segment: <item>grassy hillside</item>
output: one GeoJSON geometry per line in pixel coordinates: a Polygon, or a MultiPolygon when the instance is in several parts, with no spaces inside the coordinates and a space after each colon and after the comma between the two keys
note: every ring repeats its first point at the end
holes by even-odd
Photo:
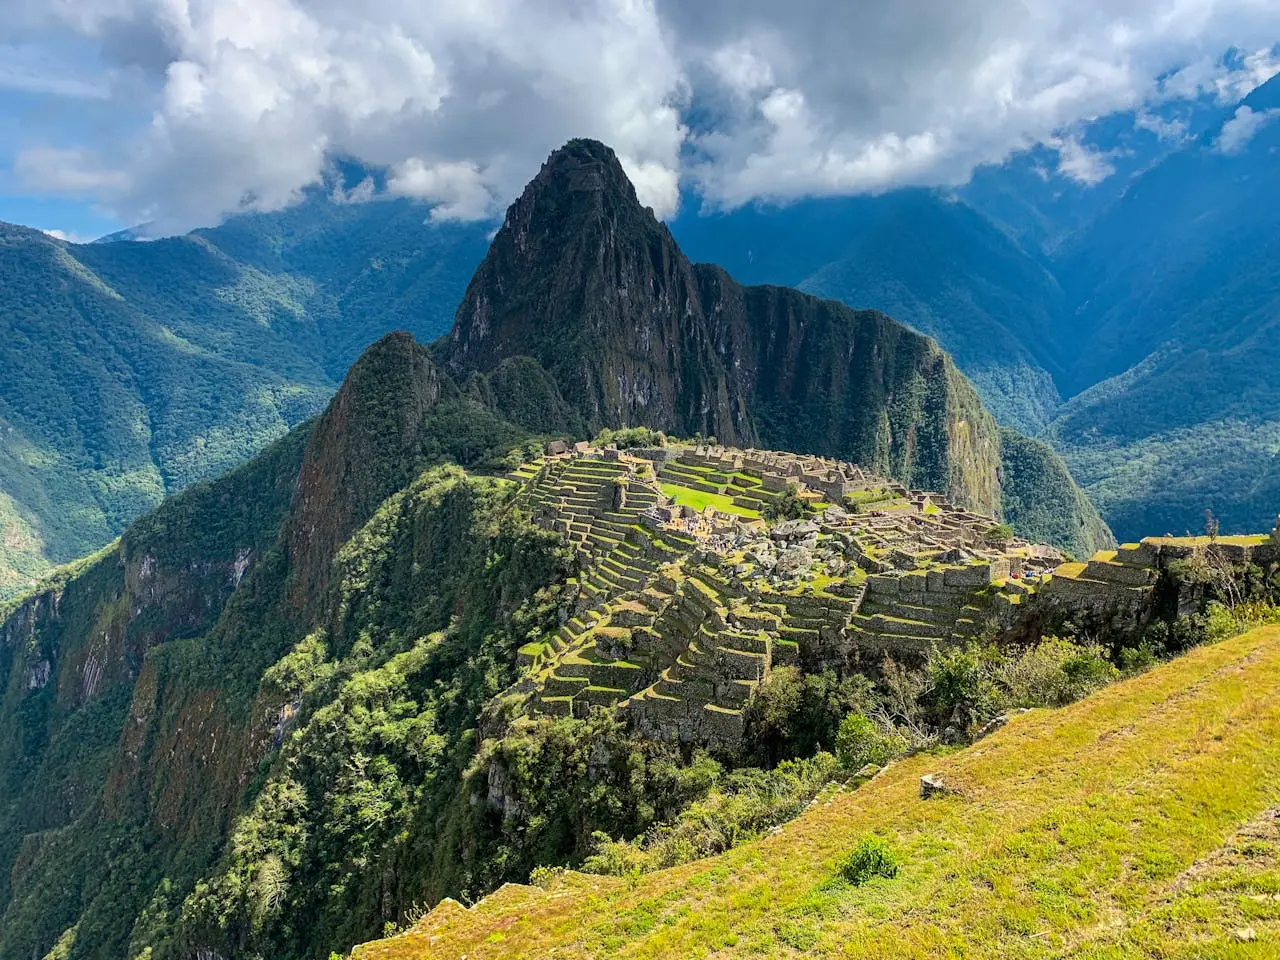
{"type": "Polygon", "coordinates": [[[359,960],[422,958],[781,956],[940,957],[1272,957],[1280,947],[1280,833],[1275,816],[1280,791],[1273,774],[1280,757],[1280,628],[1268,627],[1207,647],[1064,709],[1027,713],[969,749],[947,756],[919,755],[896,764],[855,792],[834,792],[776,835],[710,859],[631,880],[613,880],[570,874],[541,888],[508,886],[470,910],[446,902],[405,935],[359,948],[359,960]],[[899,864],[896,875],[855,886],[840,878],[837,866],[867,836],[881,837],[899,864]],[[919,778],[937,772],[957,792],[924,801],[918,795],[919,778]]]}

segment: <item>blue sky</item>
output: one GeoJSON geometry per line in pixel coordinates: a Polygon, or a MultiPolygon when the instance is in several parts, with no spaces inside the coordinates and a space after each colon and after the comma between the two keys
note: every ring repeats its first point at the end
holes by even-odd
{"type": "Polygon", "coordinates": [[[0,220],[46,229],[59,229],[78,236],[92,238],[120,228],[119,222],[109,211],[96,209],[94,203],[81,198],[40,194],[27,189],[12,171],[13,162],[23,144],[38,136],[48,136],[64,142],[75,142],[85,113],[81,99],[50,94],[0,89],[0,220]]]}
{"type": "Polygon", "coordinates": [[[387,171],[390,191],[429,200],[440,219],[490,218],[516,194],[549,151],[575,135],[600,138],[616,148],[642,199],[665,217],[690,193],[708,207],[964,182],[975,167],[1039,146],[1057,166],[1051,173],[1088,183],[1118,166],[1090,137],[1096,118],[1128,111],[1156,125],[1183,101],[1233,102],[1280,69],[1280,4],[1270,0],[977,0],[897,0],[893,5],[832,0],[523,0],[519,3],[392,0],[0,0],[0,218],[85,239],[145,221],[159,233],[182,232],[243,210],[279,208],[319,181],[334,156],[350,156],[387,171]]]}

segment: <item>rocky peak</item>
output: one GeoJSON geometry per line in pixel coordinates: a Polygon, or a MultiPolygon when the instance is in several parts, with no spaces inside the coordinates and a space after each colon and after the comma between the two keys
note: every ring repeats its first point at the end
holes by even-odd
{"type": "MultiPolygon", "coordinates": [[[[636,193],[615,152],[605,144],[591,139],[573,139],[550,155],[513,209],[548,202],[554,203],[570,194],[580,211],[585,197],[603,209],[630,216],[641,210],[636,193]]],[[[649,219],[656,222],[649,210],[649,219]]]]}
{"type": "Polygon", "coordinates": [[[451,334],[432,347],[436,358],[458,380],[476,373],[488,375],[515,357],[533,358],[563,402],[587,429],[642,425],[687,437],[700,433],[740,447],[764,446],[848,459],[911,486],[944,491],[958,504],[999,516],[1002,496],[999,472],[1002,450],[997,424],[950,359],[934,342],[886,316],[780,287],[744,287],[717,266],[690,263],[663,224],[641,205],[613,150],[593,140],[574,140],[552,154],[510,210],[457,311],[451,334]]]}
{"type": "Polygon", "coordinates": [[[692,268],[667,230],[638,199],[613,150],[593,140],[573,140],[551,156],[508,213],[457,312],[451,335],[436,349],[452,373],[489,372],[508,356],[531,356],[553,376],[564,396],[592,427],[642,423],[659,428],[711,432],[738,438],[729,416],[728,383],[715,358],[692,268]]]}

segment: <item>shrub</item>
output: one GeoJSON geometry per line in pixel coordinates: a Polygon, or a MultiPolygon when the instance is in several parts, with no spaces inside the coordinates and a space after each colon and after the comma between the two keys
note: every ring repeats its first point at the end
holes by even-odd
{"type": "Polygon", "coordinates": [[[860,840],[853,850],[839,865],[839,876],[853,886],[860,886],[877,877],[892,879],[897,875],[899,865],[895,854],[886,841],[874,835],[867,835],[860,840]]]}
{"type": "Polygon", "coordinates": [[[928,696],[935,720],[942,724],[950,722],[968,723],[976,718],[991,716],[999,712],[1000,696],[992,678],[993,666],[999,662],[999,653],[995,649],[972,644],[965,647],[941,651],[936,648],[932,650],[927,666],[928,696]]]}
{"type": "Polygon", "coordinates": [[[865,712],[872,701],[872,683],[865,677],[856,673],[842,677],[830,670],[803,675],[797,667],[776,667],[760,686],[747,711],[748,733],[747,761],[769,767],[786,758],[810,756],[822,748],[829,749],[835,741],[840,724],[850,712],[865,712]]]}
{"type": "Polygon", "coordinates": [[[627,427],[615,429],[604,429],[594,439],[594,445],[601,447],[612,445],[620,450],[641,447],[662,447],[667,445],[667,438],[664,433],[643,426],[631,428],[627,427]]]}
{"type": "Polygon", "coordinates": [[[855,771],[869,763],[883,765],[907,747],[906,739],[895,731],[890,733],[882,732],[871,719],[860,713],[851,713],[840,725],[836,739],[836,755],[843,768],[855,771]]]}
{"type": "Polygon", "coordinates": [[[535,867],[530,873],[529,884],[548,890],[557,885],[566,873],[566,868],[562,866],[543,866],[535,867]]]}
{"type": "Polygon", "coordinates": [[[1118,652],[1119,667],[1122,672],[1129,675],[1134,675],[1144,672],[1157,664],[1162,657],[1162,650],[1150,640],[1145,638],[1136,646],[1123,648],[1118,652]]]}
{"type": "Polygon", "coordinates": [[[820,753],[808,760],[784,761],[773,770],[746,768],[730,773],[705,798],[694,803],[671,820],[651,827],[644,835],[633,840],[615,840],[603,832],[593,834],[593,853],[582,863],[582,872],[620,876],[633,876],[718,854],[800,814],[831,778],[837,762],[830,754],[820,753]]]}
{"type": "Polygon", "coordinates": [[[1049,637],[1022,652],[1000,666],[997,674],[1009,706],[1023,707],[1062,706],[1074,701],[1117,678],[1118,670],[1109,662],[1102,648],[1091,645],[1080,645],[1069,639],[1049,637]]]}
{"type": "Polygon", "coordinates": [[[1013,529],[1009,524],[1001,523],[991,527],[984,533],[984,539],[990,543],[1004,543],[1013,539],[1015,535],[1013,529]]]}
{"type": "Polygon", "coordinates": [[[808,501],[801,496],[796,485],[790,484],[784,494],[774,500],[766,502],[762,510],[762,514],[765,519],[770,521],[803,519],[811,514],[812,510],[808,501]]]}

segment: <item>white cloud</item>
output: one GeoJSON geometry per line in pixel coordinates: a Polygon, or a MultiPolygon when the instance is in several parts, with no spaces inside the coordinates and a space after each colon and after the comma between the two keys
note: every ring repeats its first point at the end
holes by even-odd
{"type": "Polygon", "coordinates": [[[394,194],[419,198],[438,204],[432,211],[432,220],[481,220],[494,212],[494,199],[486,185],[484,173],[473,163],[447,163],[432,165],[418,158],[411,158],[396,171],[389,182],[389,189],[394,194]]]}
{"type": "Polygon", "coordinates": [[[77,244],[82,244],[91,242],[93,238],[82,235],[73,231],[66,231],[59,229],[45,229],[42,232],[51,237],[68,243],[77,244]]]}
{"type": "Polygon", "coordinates": [[[1056,150],[1059,157],[1057,172],[1062,175],[1083,185],[1092,186],[1104,180],[1115,172],[1115,167],[1104,153],[1095,150],[1084,144],[1076,136],[1052,137],[1046,144],[1056,150]]]}
{"type": "Polygon", "coordinates": [[[1163,81],[1161,91],[1166,97],[1187,98],[1209,94],[1225,105],[1238,102],[1259,86],[1280,72],[1280,52],[1272,45],[1228,62],[1219,57],[1202,57],[1185,65],[1163,81]]]}
{"type": "Polygon", "coordinates": [[[245,209],[277,209],[320,180],[329,157],[349,156],[391,171],[392,189],[437,203],[437,219],[490,217],[517,193],[549,151],[573,136],[595,136],[615,147],[643,200],[665,217],[676,209],[681,179],[694,182],[713,203],[963,182],[974,167],[1041,142],[1057,147],[1063,173],[1090,183],[1110,166],[1070,134],[1089,118],[1185,94],[1236,97],[1280,69],[1272,44],[1280,35],[1280,5],[1271,0],[1015,0],[897,0],[894,5],[818,0],[400,0],[87,0],[58,4],[0,0],[17,8],[11,28],[0,23],[0,44],[39,35],[55,61],[58,44],[92,45],[107,78],[129,78],[108,88],[122,115],[143,108],[147,115],[130,136],[81,134],[81,141],[29,143],[18,164],[30,188],[92,195],[125,222],[154,221],[159,231],[179,231],[245,209]],[[1222,50],[1259,51],[1223,64],[1222,50]]]}
{"type": "Polygon", "coordinates": [[[1224,123],[1214,146],[1216,151],[1225,154],[1235,154],[1241,152],[1260,129],[1280,116],[1280,108],[1260,111],[1254,111],[1248,106],[1241,105],[1233,116],[1224,123]]]}
{"type": "Polygon", "coordinates": [[[1141,109],[1135,116],[1135,127],[1154,133],[1159,140],[1182,140],[1188,132],[1188,126],[1185,121],[1178,119],[1165,119],[1156,114],[1141,109]]]}

